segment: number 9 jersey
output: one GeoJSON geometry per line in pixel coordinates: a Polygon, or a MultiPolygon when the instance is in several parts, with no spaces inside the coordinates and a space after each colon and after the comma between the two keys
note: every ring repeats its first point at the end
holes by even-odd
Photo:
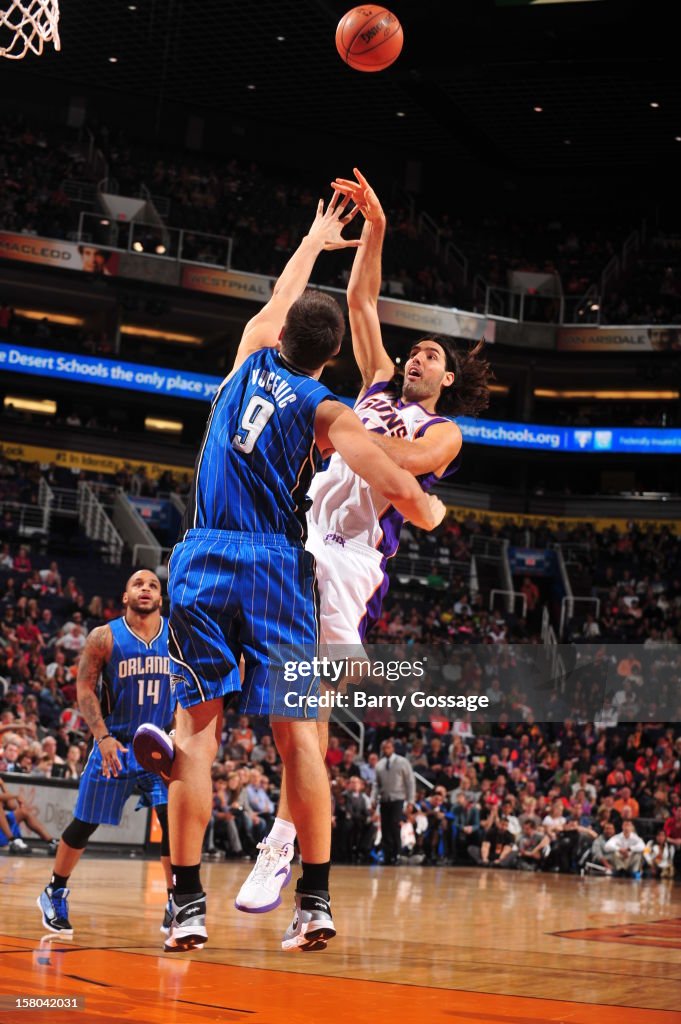
{"type": "Polygon", "coordinates": [[[172,682],[178,702],[184,709],[242,689],[242,713],[301,717],[301,711],[286,701],[294,689],[306,698],[319,683],[301,675],[291,678],[291,665],[310,659],[317,652],[318,616],[314,558],[305,550],[307,491],[318,461],[314,432],[316,412],[321,402],[335,399],[331,392],[312,377],[291,367],[275,349],[264,349],[252,355],[223,384],[215,397],[197,462],[182,540],[174,547],[169,563],[168,593],[170,600],[169,646],[172,682]],[[242,686],[238,663],[243,655],[246,673],[242,686]]]}
{"type": "Polygon", "coordinates": [[[308,488],[319,462],[314,443],[314,425],[317,408],[322,401],[335,399],[332,393],[316,380],[288,365],[277,350],[269,348],[250,356],[235,373],[223,382],[214,400],[196,464],[193,486],[184,521],[184,529],[204,529],[256,534],[277,534],[288,538],[289,543],[304,544],[307,533],[305,514],[308,488]]]}
{"type": "Polygon", "coordinates": [[[142,723],[152,723],[163,729],[169,727],[173,716],[174,700],[171,696],[167,621],[161,616],[158,634],[148,643],[137,635],[123,616],[109,622],[113,642],[112,653],[102,673],[102,685],[100,701],[103,715],[109,732],[126,745],[142,723]]]}

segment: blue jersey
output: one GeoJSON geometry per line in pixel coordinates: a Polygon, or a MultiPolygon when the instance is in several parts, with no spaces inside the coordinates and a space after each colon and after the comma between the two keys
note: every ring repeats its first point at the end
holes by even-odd
{"type": "Polygon", "coordinates": [[[162,618],[158,634],[148,643],[136,634],[123,616],[109,623],[113,639],[112,653],[102,673],[101,707],[108,731],[118,739],[131,739],[141,724],[150,722],[161,728],[169,726],[174,710],[170,687],[167,621],[162,618]]]}
{"type": "Polygon", "coordinates": [[[284,535],[291,543],[302,544],[306,537],[307,490],[319,462],[314,439],[315,415],[320,402],[335,398],[326,387],[311,377],[290,367],[275,349],[264,349],[249,357],[233,376],[223,382],[214,400],[196,465],[193,487],[185,518],[184,529],[205,529],[246,533],[284,535]]]}

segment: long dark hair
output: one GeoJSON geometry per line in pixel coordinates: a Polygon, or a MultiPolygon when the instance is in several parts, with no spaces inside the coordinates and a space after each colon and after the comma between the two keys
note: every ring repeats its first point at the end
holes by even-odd
{"type": "MultiPolygon", "coordinates": [[[[433,341],[444,350],[446,362],[446,370],[454,373],[455,379],[452,385],[443,389],[436,405],[436,413],[445,416],[477,416],[489,406],[490,398],[490,385],[495,376],[489,362],[481,353],[485,345],[484,337],[471,347],[459,348],[453,339],[436,335],[428,335],[421,338],[415,344],[425,341],[433,341]]],[[[403,378],[402,374],[397,374],[391,382],[397,393],[401,393],[403,378]]]]}

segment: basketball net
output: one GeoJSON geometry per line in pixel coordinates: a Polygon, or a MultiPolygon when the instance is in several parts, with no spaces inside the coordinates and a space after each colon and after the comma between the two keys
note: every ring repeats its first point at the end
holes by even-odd
{"type": "Polygon", "coordinates": [[[0,9],[0,57],[15,59],[22,59],[29,50],[39,56],[43,53],[44,44],[51,41],[57,51],[61,49],[58,31],[59,11],[58,0],[3,0],[4,9],[0,9]]]}

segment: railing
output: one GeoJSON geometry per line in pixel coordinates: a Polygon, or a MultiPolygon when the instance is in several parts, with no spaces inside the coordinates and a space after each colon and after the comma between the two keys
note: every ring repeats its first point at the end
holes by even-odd
{"type": "Polygon", "coordinates": [[[595,284],[592,284],[581,297],[568,297],[561,302],[560,323],[564,325],[598,325],[601,321],[601,309],[602,301],[595,284]]]}
{"type": "Polygon", "coordinates": [[[623,270],[627,270],[635,256],[640,249],[642,241],[642,233],[635,229],[627,238],[624,243],[622,249],[622,266],[623,270]]]}
{"type": "Polygon", "coordinates": [[[79,510],[79,496],[76,488],[70,488],[54,487],[52,490],[53,499],[52,512],[61,516],[77,518],[79,510]]]}
{"type": "Polygon", "coordinates": [[[107,250],[128,252],[157,259],[228,269],[231,265],[233,242],[231,237],[211,234],[166,226],[162,223],[151,223],[136,221],[120,222],[102,213],[81,210],[77,235],[79,242],[107,250]]]}
{"type": "Polygon", "coordinates": [[[389,563],[391,571],[398,577],[406,581],[414,579],[425,585],[435,566],[438,573],[447,583],[451,583],[454,577],[459,575],[470,576],[470,562],[442,560],[435,555],[431,557],[402,553],[397,555],[389,563]]]}
{"type": "Polygon", "coordinates": [[[112,516],[115,527],[131,549],[138,545],[138,561],[144,561],[145,567],[155,569],[161,562],[162,545],[145,521],[129,495],[120,486],[116,491],[112,516]],[[149,552],[142,560],[140,553],[142,549],[149,552]]]}
{"type": "Polygon", "coordinates": [[[0,499],[0,513],[12,513],[17,533],[21,536],[27,538],[40,535],[47,536],[49,532],[49,511],[38,505],[33,505],[18,503],[12,500],[6,500],[0,499]]]}
{"type": "Polygon", "coordinates": [[[468,281],[469,262],[461,250],[450,240],[445,242],[443,249],[443,257],[445,264],[454,263],[459,271],[462,283],[467,285],[468,281]]]}
{"type": "Polygon", "coordinates": [[[413,773],[416,780],[428,789],[434,789],[434,783],[427,779],[415,770],[413,773]]]}
{"type": "Polygon", "coordinates": [[[138,194],[138,197],[143,199],[152,205],[161,218],[167,218],[170,212],[170,199],[166,196],[161,196],[153,195],[145,184],[141,184],[138,194]]]}
{"type": "Polygon", "coordinates": [[[602,296],[605,296],[608,292],[610,285],[618,279],[621,273],[620,260],[617,255],[613,255],[610,260],[606,265],[601,275],[600,282],[600,291],[602,296]]]}
{"type": "Polygon", "coordinates": [[[150,560],[142,557],[142,553],[147,552],[151,553],[152,557],[151,561],[155,561],[154,570],[164,563],[166,555],[173,551],[173,547],[159,547],[158,545],[138,544],[134,544],[132,554],[132,563],[133,567],[141,564],[147,567],[150,560]]]}
{"type": "Polygon", "coordinates": [[[65,179],[60,186],[62,192],[72,201],[80,203],[84,205],[94,206],[96,198],[96,187],[94,183],[87,181],[80,181],[65,179]]]}
{"type": "Polygon", "coordinates": [[[573,597],[573,592],[567,565],[561,545],[557,544],[554,549],[555,551],[560,579],[566,596],[573,597]]]}
{"type": "Polygon", "coordinates": [[[491,612],[494,608],[494,601],[495,595],[505,596],[507,599],[506,603],[508,612],[513,612],[517,598],[522,601],[522,617],[525,618],[527,611],[527,598],[523,593],[512,590],[500,589],[495,589],[490,590],[489,608],[491,612]]]}
{"type": "Polygon", "coordinates": [[[599,618],[601,602],[599,598],[593,597],[583,597],[567,596],[562,599],[561,605],[560,626],[560,634],[561,640],[564,636],[566,623],[573,617],[576,603],[580,603],[593,605],[595,610],[594,613],[595,618],[599,618]]]}
{"type": "Polygon", "coordinates": [[[505,546],[507,542],[504,538],[490,537],[475,535],[472,540],[471,547],[472,553],[481,557],[502,559],[504,555],[505,546]]]}
{"type": "Polygon", "coordinates": [[[100,543],[106,560],[112,564],[120,564],[124,546],[123,540],[106,513],[92,487],[87,483],[80,483],[78,488],[79,504],[79,521],[87,537],[100,543]]]}

